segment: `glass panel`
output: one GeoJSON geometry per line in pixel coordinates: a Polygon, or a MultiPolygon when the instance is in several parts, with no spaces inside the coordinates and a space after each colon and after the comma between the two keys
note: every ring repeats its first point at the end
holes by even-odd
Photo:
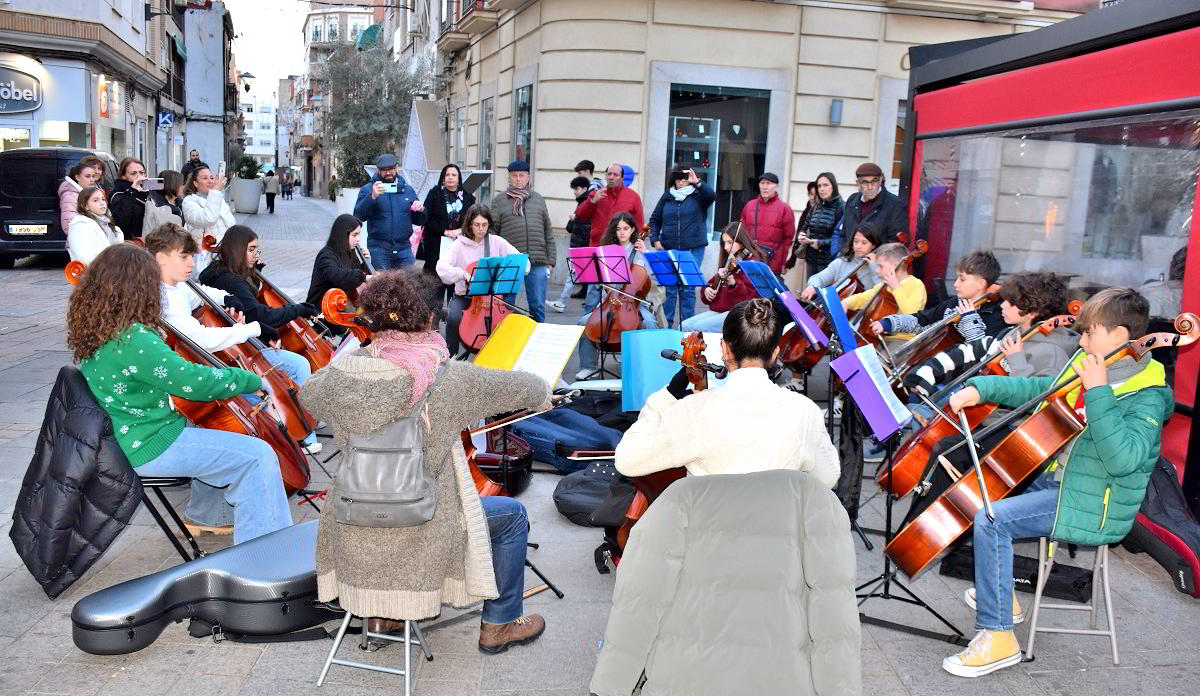
{"type": "MultiPolygon", "coordinates": [[[[756,177],[764,170],[767,139],[770,91],[744,88],[673,84],[671,90],[668,125],[667,169],[677,164],[694,169],[699,177],[717,192],[716,202],[709,210],[709,228],[715,230],[738,218],[745,203],[757,194],[756,177]]],[[[644,182],[643,189],[651,199],[657,198],[660,182],[644,182]]]]}
{"type": "MultiPolygon", "coordinates": [[[[931,280],[952,275],[954,261],[974,249],[992,249],[1006,273],[1045,269],[1068,276],[1072,297],[1083,299],[1105,286],[1144,286],[1149,297],[1153,288],[1172,283],[1172,259],[1184,253],[1190,232],[1200,163],[1200,109],[929,140],[923,141],[920,212],[917,235],[930,241],[924,276],[931,280]]],[[[1152,308],[1158,316],[1173,316],[1178,310],[1178,300],[1152,308]]]]}
{"type": "Polygon", "coordinates": [[[29,147],[30,143],[31,131],[27,128],[22,128],[0,127],[0,151],[8,150],[23,147],[29,147]]]}
{"type": "Polygon", "coordinates": [[[322,42],[322,35],[323,23],[318,20],[311,23],[311,42],[322,42]]]}
{"type": "MultiPolygon", "coordinates": [[[[494,97],[481,100],[479,128],[479,151],[480,170],[490,171],[494,168],[493,157],[493,137],[494,97]]],[[[490,200],[493,189],[493,176],[488,178],[480,187],[477,200],[486,202],[490,200]]]]}
{"type": "Polygon", "coordinates": [[[532,164],[532,122],[533,114],[532,97],[533,85],[527,85],[517,89],[515,96],[514,121],[515,125],[514,138],[514,160],[522,160],[532,164]]]}

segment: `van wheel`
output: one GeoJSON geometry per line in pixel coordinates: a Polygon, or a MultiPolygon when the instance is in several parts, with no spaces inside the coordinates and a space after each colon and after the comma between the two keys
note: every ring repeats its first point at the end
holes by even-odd
{"type": "Polygon", "coordinates": [[[0,270],[12,269],[18,257],[16,255],[8,254],[0,254],[0,270]]]}

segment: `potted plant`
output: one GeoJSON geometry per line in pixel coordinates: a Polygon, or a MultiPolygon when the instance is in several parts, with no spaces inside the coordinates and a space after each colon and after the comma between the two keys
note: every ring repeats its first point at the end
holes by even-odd
{"type": "Polygon", "coordinates": [[[233,201],[234,212],[253,214],[258,212],[263,189],[263,181],[258,177],[260,166],[256,160],[249,156],[243,156],[235,162],[235,177],[229,185],[229,194],[233,201]]]}

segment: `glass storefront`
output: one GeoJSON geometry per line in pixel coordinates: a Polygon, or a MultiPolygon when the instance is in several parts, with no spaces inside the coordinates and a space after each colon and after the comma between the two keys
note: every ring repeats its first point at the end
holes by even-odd
{"type": "Polygon", "coordinates": [[[28,147],[30,144],[31,131],[27,128],[11,127],[0,127],[0,151],[10,150],[15,148],[28,147]]]}
{"type": "MultiPolygon", "coordinates": [[[[924,274],[929,281],[953,275],[954,261],[974,249],[992,249],[1006,273],[1039,270],[1052,271],[1068,277],[1072,296],[1081,299],[1106,286],[1148,287],[1172,281],[1172,260],[1179,270],[1190,232],[1200,165],[1200,110],[1194,110],[922,140],[918,236],[929,240],[931,249],[924,274]]],[[[1170,307],[1158,309],[1166,317],[1170,307]]]]}
{"type": "MultiPolygon", "coordinates": [[[[770,91],[732,87],[672,84],[669,104],[667,165],[668,170],[677,165],[694,169],[699,177],[716,190],[716,201],[709,213],[710,228],[716,230],[738,218],[745,203],[757,194],[756,178],[765,167],[769,111],[770,91]]],[[[644,182],[645,191],[658,191],[659,182],[644,182]]]]}

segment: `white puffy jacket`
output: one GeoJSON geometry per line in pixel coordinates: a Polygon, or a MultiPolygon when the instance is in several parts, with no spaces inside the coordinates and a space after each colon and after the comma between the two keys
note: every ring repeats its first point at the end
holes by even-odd
{"type": "Polygon", "coordinates": [[[82,262],[86,265],[90,265],[96,256],[110,245],[121,243],[123,239],[121,232],[111,225],[102,225],[88,215],[76,214],[70,221],[67,232],[67,249],[71,260],[77,260],[82,262]]]}

